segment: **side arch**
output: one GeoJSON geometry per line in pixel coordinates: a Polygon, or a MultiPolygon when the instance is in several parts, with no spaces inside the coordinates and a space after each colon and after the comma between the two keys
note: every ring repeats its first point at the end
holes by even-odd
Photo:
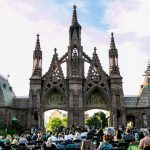
{"type": "Polygon", "coordinates": [[[89,109],[102,109],[109,110],[111,102],[111,98],[109,94],[104,90],[106,89],[99,87],[101,86],[96,85],[92,87],[91,87],[88,91],[84,97],[84,101],[85,111],[89,109]]]}

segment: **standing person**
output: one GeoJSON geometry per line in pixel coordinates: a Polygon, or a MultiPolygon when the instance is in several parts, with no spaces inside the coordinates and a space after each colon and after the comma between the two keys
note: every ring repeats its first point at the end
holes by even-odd
{"type": "Polygon", "coordinates": [[[139,144],[139,148],[142,150],[143,150],[147,147],[149,147],[150,150],[150,135],[148,130],[146,128],[143,132],[144,136],[145,137],[141,139],[139,144]]]}
{"type": "Polygon", "coordinates": [[[104,135],[103,138],[103,142],[101,143],[100,144],[97,150],[113,150],[113,146],[109,143],[110,136],[108,135],[104,135]]]}

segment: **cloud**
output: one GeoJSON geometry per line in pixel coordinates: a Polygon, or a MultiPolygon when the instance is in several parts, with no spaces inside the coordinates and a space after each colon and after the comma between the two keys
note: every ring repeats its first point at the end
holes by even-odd
{"type": "Polygon", "coordinates": [[[146,32],[149,30],[150,22],[147,18],[150,18],[150,12],[149,14],[150,6],[150,2],[145,0],[134,0],[136,1],[127,0],[123,1],[115,0],[108,3],[107,2],[105,13],[103,17],[103,21],[109,25],[108,33],[109,32],[114,32],[116,36],[115,35],[115,39],[119,54],[119,64],[124,83],[123,82],[124,92],[126,94],[138,94],[138,90],[140,89],[140,84],[142,84],[143,80],[142,76],[146,68],[147,62],[150,55],[149,50],[148,41],[150,41],[150,32],[146,32]]]}
{"type": "Polygon", "coordinates": [[[150,11],[150,1],[144,0],[134,0],[136,1],[127,0],[123,2],[121,1],[116,0],[111,3],[109,3],[105,16],[105,21],[112,25],[112,27],[116,32],[120,33],[133,32],[138,36],[145,36],[150,35],[150,33],[146,32],[149,30],[150,23],[150,19],[146,19],[150,17],[149,9],[150,11]]]}
{"type": "Polygon", "coordinates": [[[46,16],[42,9],[38,9],[35,5],[31,5],[31,3],[21,3],[21,1],[17,1],[9,3],[8,1],[0,1],[0,19],[1,17],[0,24],[1,28],[0,29],[1,36],[0,37],[0,52],[1,50],[0,63],[1,72],[5,77],[9,72],[10,76],[10,82],[11,82],[15,92],[18,95],[28,95],[29,87],[29,79],[31,75],[32,67],[32,57],[33,51],[35,47],[36,37],[35,35],[38,33],[42,36],[40,36],[41,43],[41,47],[43,51],[43,73],[48,69],[53,52],[53,50],[56,46],[61,51],[68,48],[62,45],[67,45],[67,35],[68,33],[66,28],[65,30],[65,23],[59,23],[59,19],[56,19],[60,16],[53,12],[58,11],[53,9],[53,7],[51,6],[52,9],[48,10],[47,14],[52,14],[46,16]],[[43,18],[37,15],[44,16],[43,18]],[[50,60],[47,62],[44,60],[50,60]]]}

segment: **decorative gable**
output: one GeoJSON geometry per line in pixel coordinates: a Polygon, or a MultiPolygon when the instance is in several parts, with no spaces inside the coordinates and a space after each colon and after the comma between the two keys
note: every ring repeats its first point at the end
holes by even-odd
{"type": "Polygon", "coordinates": [[[66,87],[64,77],[62,70],[62,69],[59,62],[58,55],[56,52],[56,49],[54,50],[55,52],[56,53],[54,53],[50,67],[48,71],[43,78],[44,82],[43,85],[44,83],[43,94],[45,95],[49,89],[54,89],[55,87],[63,92],[66,92],[66,87]]]}
{"type": "Polygon", "coordinates": [[[87,80],[85,86],[85,92],[86,94],[89,90],[90,89],[95,86],[97,86],[104,89],[107,93],[109,91],[108,88],[107,78],[105,77],[107,77],[104,71],[103,70],[98,57],[96,53],[96,48],[94,48],[93,58],[92,58],[88,73],[87,80]]]}

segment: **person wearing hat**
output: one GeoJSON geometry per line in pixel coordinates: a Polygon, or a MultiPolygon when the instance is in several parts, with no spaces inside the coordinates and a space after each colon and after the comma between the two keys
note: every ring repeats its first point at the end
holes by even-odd
{"type": "Polygon", "coordinates": [[[150,135],[148,130],[146,128],[143,132],[144,136],[145,137],[141,139],[139,144],[139,148],[142,150],[143,150],[147,147],[149,147],[150,150],[150,135]]]}

